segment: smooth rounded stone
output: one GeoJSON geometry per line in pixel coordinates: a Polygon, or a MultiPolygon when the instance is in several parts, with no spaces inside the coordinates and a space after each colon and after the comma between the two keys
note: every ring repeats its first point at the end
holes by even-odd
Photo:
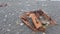
{"type": "Polygon", "coordinates": [[[7,16],[8,15],[5,15],[5,19],[7,16]]]}
{"type": "Polygon", "coordinates": [[[21,26],[25,24],[24,23],[20,23],[21,26]]]}
{"type": "Polygon", "coordinates": [[[11,24],[8,25],[11,26],[11,24]]]}
{"type": "Polygon", "coordinates": [[[49,20],[48,22],[47,20],[47,24],[50,24],[49,20]]]}
{"type": "Polygon", "coordinates": [[[45,33],[43,32],[43,34],[47,34],[45,33]]]}
{"type": "Polygon", "coordinates": [[[7,29],[7,31],[12,31],[9,29],[7,29]]]}

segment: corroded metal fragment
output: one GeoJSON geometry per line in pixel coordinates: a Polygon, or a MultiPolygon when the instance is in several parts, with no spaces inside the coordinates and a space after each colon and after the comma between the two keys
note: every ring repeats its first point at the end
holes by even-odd
{"type": "Polygon", "coordinates": [[[56,24],[54,20],[52,19],[50,18],[52,17],[50,17],[41,10],[35,10],[37,11],[32,11],[24,13],[21,17],[20,17],[23,22],[29,27],[33,30],[36,31],[40,31],[45,32],[47,27],[47,26],[51,25],[55,25],[56,24]]]}

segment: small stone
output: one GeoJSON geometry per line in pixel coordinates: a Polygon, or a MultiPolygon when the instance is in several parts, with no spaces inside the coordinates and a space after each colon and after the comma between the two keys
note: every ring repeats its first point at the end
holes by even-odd
{"type": "Polygon", "coordinates": [[[7,31],[10,31],[10,29],[7,29],[7,31]]]}
{"type": "Polygon", "coordinates": [[[11,13],[8,14],[11,15],[11,13]]]}
{"type": "Polygon", "coordinates": [[[48,24],[50,24],[49,20],[47,23],[48,24]]]}
{"type": "Polygon", "coordinates": [[[26,5],[29,6],[30,6],[30,4],[26,5]]]}
{"type": "Polygon", "coordinates": [[[46,34],[44,31],[43,34],[46,34]]]}
{"type": "Polygon", "coordinates": [[[24,11],[22,8],[21,11],[24,11]]]}
{"type": "Polygon", "coordinates": [[[18,23],[20,22],[16,21],[16,25],[20,24],[18,23]]]}
{"type": "Polygon", "coordinates": [[[6,21],[6,19],[3,19],[3,21],[6,21]]]}
{"type": "Polygon", "coordinates": [[[14,14],[15,13],[11,14],[14,15],[14,14]]]}
{"type": "Polygon", "coordinates": [[[11,24],[8,25],[11,26],[11,24]]]}
{"type": "Polygon", "coordinates": [[[20,23],[21,26],[25,24],[24,23],[20,23]]]}
{"type": "Polygon", "coordinates": [[[8,15],[5,15],[5,19],[7,16],[8,15]]]}
{"type": "Polygon", "coordinates": [[[43,18],[41,15],[40,18],[43,18]]]}

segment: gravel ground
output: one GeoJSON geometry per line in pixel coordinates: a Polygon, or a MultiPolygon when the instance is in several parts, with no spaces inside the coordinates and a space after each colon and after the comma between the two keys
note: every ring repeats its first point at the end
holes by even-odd
{"type": "MultiPolygon", "coordinates": [[[[60,24],[60,1],[52,1],[48,0],[50,1],[46,0],[42,1],[44,0],[40,1],[42,0],[0,0],[0,4],[4,3],[5,5],[7,2],[7,6],[0,7],[0,34],[35,34],[33,33],[39,34],[43,34],[40,32],[35,32],[30,29],[23,23],[21,21],[19,17],[20,15],[21,17],[22,13],[34,10],[43,9],[43,11],[54,19],[56,20],[57,24],[60,24]]],[[[47,29],[46,33],[49,34],[60,34],[60,26],[58,25],[55,26],[51,28],[47,29]]]]}

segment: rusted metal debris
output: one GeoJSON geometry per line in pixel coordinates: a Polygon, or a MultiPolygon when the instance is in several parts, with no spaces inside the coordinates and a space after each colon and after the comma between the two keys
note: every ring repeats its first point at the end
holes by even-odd
{"type": "Polygon", "coordinates": [[[7,5],[7,3],[0,3],[0,7],[6,7],[7,5]]]}
{"type": "Polygon", "coordinates": [[[29,27],[33,30],[36,31],[38,31],[45,32],[47,28],[47,26],[51,25],[55,25],[56,23],[53,19],[46,14],[41,10],[36,10],[38,11],[32,11],[24,13],[21,17],[20,17],[23,22],[29,27]]]}

